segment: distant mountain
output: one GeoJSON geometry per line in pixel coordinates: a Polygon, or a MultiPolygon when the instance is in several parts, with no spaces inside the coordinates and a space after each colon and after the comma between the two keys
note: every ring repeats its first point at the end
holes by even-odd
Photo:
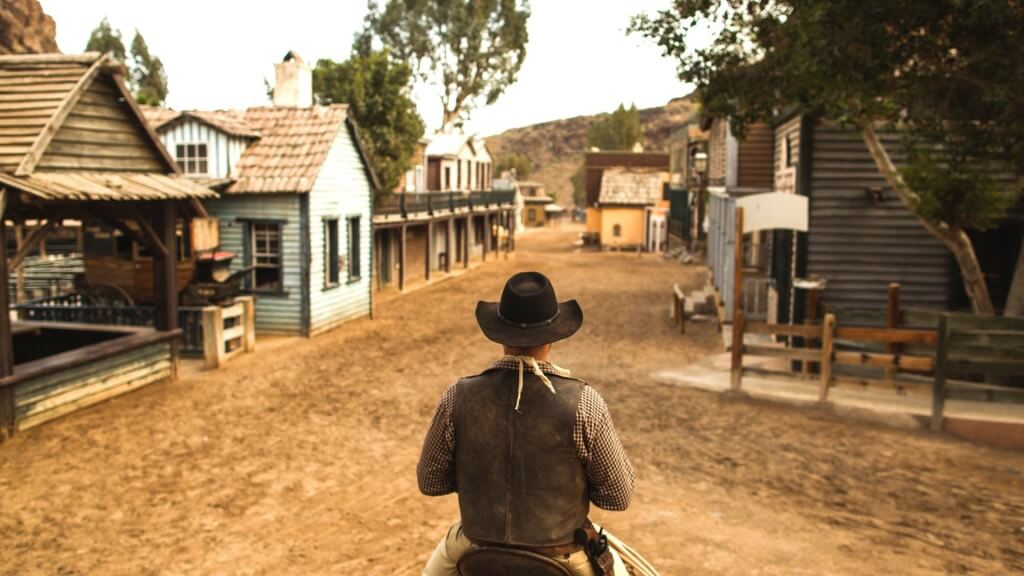
{"type": "Polygon", "coordinates": [[[14,54],[59,52],[56,41],[55,21],[43,11],[37,0],[1,0],[0,5],[0,54],[14,54]]]}
{"type": "MultiPolygon", "coordinates": [[[[542,183],[548,192],[562,205],[570,205],[572,201],[572,188],[570,177],[582,161],[582,156],[586,149],[586,134],[589,126],[606,114],[599,114],[551,121],[508,130],[500,134],[487,137],[487,144],[493,154],[499,158],[504,154],[515,153],[528,156],[534,163],[534,171],[529,179],[542,183]]],[[[670,134],[698,112],[695,98],[688,96],[669,101],[665,106],[643,109],[639,111],[644,130],[644,150],[667,150],[670,134]]]]}

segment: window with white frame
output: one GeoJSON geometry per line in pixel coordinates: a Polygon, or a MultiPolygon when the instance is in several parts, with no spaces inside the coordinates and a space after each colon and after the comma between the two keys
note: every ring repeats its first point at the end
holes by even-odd
{"type": "Polygon", "coordinates": [[[208,147],[206,143],[176,144],[176,161],[179,168],[186,174],[204,175],[208,174],[208,147]]]}
{"type": "Polygon", "coordinates": [[[342,264],[340,259],[339,238],[339,220],[336,218],[324,219],[324,267],[325,275],[324,284],[325,288],[339,285],[340,271],[342,264]]]}
{"type": "Polygon", "coordinates": [[[251,284],[254,291],[267,292],[283,292],[282,223],[278,222],[249,222],[249,262],[254,268],[251,278],[251,284]]]}

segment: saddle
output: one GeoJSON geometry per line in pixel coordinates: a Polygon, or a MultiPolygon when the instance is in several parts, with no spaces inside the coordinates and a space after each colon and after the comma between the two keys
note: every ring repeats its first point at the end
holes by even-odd
{"type": "Polygon", "coordinates": [[[523,550],[500,547],[481,546],[470,549],[458,562],[457,567],[460,576],[573,576],[568,568],[543,555],[523,550]]]}

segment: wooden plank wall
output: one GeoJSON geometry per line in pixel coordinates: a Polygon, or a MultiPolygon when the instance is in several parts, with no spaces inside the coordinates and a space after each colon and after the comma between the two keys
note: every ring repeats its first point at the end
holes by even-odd
{"type": "MultiPolygon", "coordinates": [[[[827,289],[821,294],[823,303],[844,306],[886,306],[887,285],[897,281],[902,287],[902,300],[905,306],[919,308],[945,308],[948,302],[950,265],[949,252],[920,225],[887,187],[859,135],[829,122],[819,121],[815,128],[810,197],[810,227],[808,243],[808,274],[816,274],[828,281],[827,289]],[[875,205],[870,199],[869,192],[872,188],[883,189],[883,200],[875,205]]],[[[897,163],[902,159],[896,134],[882,134],[883,142],[897,163]]]]}
{"type": "Polygon", "coordinates": [[[205,176],[211,178],[226,178],[232,174],[241,156],[249,143],[248,139],[229,135],[196,120],[189,118],[161,131],[160,136],[162,142],[172,156],[176,158],[176,144],[194,144],[203,143],[207,144],[208,158],[208,172],[205,176]]]}
{"type": "Polygon", "coordinates": [[[84,73],[83,66],[70,64],[65,67],[50,67],[45,70],[16,68],[0,70],[0,171],[14,172],[49,120],[56,112],[60,104],[84,73]]]}
{"type": "Polygon", "coordinates": [[[203,204],[211,216],[219,218],[221,246],[223,250],[234,252],[236,256],[232,263],[232,271],[236,271],[246,266],[245,257],[246,219],[284,221],[282,229],[284,288],[282,293],[267,294],[259,293],[256,299],[256,328],[258,333],[298,335],[301,329],[301,232],[298,194],[243,194],[239,195],[226,195],[214,200],[204,200],[203,204]]]}
{"type": "Polygon", "coordinates": [[[101,76],[95,80],[82,96],[52,140],[37,165],[39,171],[68,170],[97,170],[151,172],[167,172],[159,152],[146,135],[127,103],[118,101],[119,93],[108,78],[101,76]]]}
{"type": "Polygon", "coordinates": [[[350,131],[344,128],[338,131],[309,195],[310,245],[310,333],[317,333],[350,319],[370,314],[371,280],[372,218],[371,213],[372,189],[350,131]],[[325,287],[325,233],[324,219],[338,219],[339,254],[345,257],[345,266],[340,272],[338,286],[325,287]],[[360,217],[359,230],[360,270],[357,278],[348,275],[348,257],[349,217],[360,217]]]}
{"type": "Polygon", "coordinates": [[[174,375],[169,342],[162,342],[88,364],[16,384],[15,398],[17,429],[21,431],[83,408],[147,385],[169,379],[174,375]]]}
{"type": "Polygon", "coordinates": [[[738,142],[738,163],[737,186],[741,188],[762,188],[769,191],[773,185],[773,161],[774,131],[770,125],[760,123],[748,127],[744,140],[738,142]]]}

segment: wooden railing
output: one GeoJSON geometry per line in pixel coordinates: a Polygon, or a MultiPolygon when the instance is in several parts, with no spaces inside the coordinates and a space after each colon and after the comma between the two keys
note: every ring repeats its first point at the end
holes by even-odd
{"type": "Polygon", "coordinates": [[[389,215],[400,215],[405,218],[418,213],[431,214],[455,211],[462,208],[475,209],[483,209],[505,205],[511,205],[514,201],[514,191],[476,191],[471,193],[453,192],[400,193],[382,194],[375,197],[374,208],[376,214],[389,215]]]}
{"type": "MultiPolygon", "coordinates": [[[[150,306],[94,306],[86,304],[81,294],[74,293],[53,297],[40,299],[13,306],[21,320],[137,326],[152,326],[154,322],[154,308],[150,306]]],[[[206,307],[178,307],[178,323],[183,333],[179,351],[184,356],[203,357],[211,366],[211,354],[216,354],[217,347],[211,347],[206,338],[207,325],[215,325],[207,318],[221,308],[216,306],[206,307]]],[[[227,350],[212,361],[215,367],[231,356],[227,353],[236,349],[237,331],[228,331],[234,326],[233,322],[247,305],[252,307],[252,297],[238,297],[235,304],[222,314],[222,321],[228,321],[228,329],[222,329],[225,335],[222,339],[230,340],[227,350]]],[[[245,332],[246,338],[254,338],[253,310],[248,311],[248,328],[245,332]]],[[[251,350],[251,342],[242,347],[251,350]]]]}

